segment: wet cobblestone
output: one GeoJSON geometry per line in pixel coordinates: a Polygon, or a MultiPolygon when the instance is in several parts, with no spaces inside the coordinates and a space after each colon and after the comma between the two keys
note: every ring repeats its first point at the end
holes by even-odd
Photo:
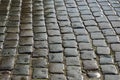
{"type": "Polygon", "coordinates": [[[120,78],[120,38],[120,0],[0,0],[0,80],[119,80],[120,78]]]}

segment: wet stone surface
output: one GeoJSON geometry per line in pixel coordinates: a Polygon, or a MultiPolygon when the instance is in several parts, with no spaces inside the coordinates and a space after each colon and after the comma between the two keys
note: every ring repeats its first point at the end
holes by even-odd
{"type": "Polygon", "coordinates": [[[120,78],[120,47],[120,1],[118,0],[0,0],[0,80],[119,80],[120,78]]]}

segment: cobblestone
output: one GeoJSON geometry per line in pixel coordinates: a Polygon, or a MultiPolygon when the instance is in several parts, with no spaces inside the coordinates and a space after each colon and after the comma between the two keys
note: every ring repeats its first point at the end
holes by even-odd
{"type": "Polygon", "coordinates": [[[119,60],[120,54],[120,4],[120,0],[0,0],[0,80],[119,80],[120,76],[120,58],[119,60]]]}

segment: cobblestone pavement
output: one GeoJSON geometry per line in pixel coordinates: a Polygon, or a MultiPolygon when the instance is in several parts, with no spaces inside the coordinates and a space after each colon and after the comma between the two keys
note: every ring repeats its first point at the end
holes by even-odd
{"type": "Polygon", "coordinates": [[[0,0],[0,80],[120,80],[120,0],[0,0]]]}

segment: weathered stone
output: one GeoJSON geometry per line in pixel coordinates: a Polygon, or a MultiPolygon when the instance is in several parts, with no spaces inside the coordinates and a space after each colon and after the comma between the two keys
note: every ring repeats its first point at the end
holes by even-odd
{"type": "Polygon", "coordinates": [[[116,61],[120,61],[120,52],[116,52],[115,55],[115,59],[116,61]]]}
{"type": "Polygon", "coordinates": [[[110,64],[114,63],[114,61],[112,57],[108,55],[104,55],[106,56],[100,56],[100,64],[110,64]]]}
{"type": "Polygon", "coordinates": [[[103,47],[107,46],[106,41],[104,39],[101,39],[97,40],[93,40],[93,45],[97,47],[103,47]]]}
{"type": "Polygon", "coordinates": [[[64,49],[65,56],[69,57],[72,56],[73,57],[74,56],[78,56],[78,53],[77,48],[65,48],[65,51],[64,49]]]}
{"type": "Polygon", "coordinates": [[[34,43],[34,47],[37,49],[38,48],[48,48],[48,44],[47,41],[35,41],[34,43]]]}
{"type": "Polygon", "coordinates": [[[101,65],[102,71],[103,73],[108,74],[117,74],[118,72],[116,67],[114,66],[116,65],[101,65]]]}
{"type": "Polygon", "coordinates": [[[4,49],[3,50],[1,54],[3,56],[14,56],[18,53],[16,53],[16,49],[11,49],[9,48],[7,49],[8,48],[4,49]]]}
{"type": "Polygon", "coordinates": [[[51,44],[49,45],[50,51],[51,52],[56,52],[54,53],[58,52],[62,52],[63,50],[62,45],[60,44],[51,44]]]}
{"type": "Polygon", "coordinates": [[[43,68],[47,67],[47,60],[44,58],[36,58],[32,60],[32,67],[35,68],[43,68]]]}
{"type": "Polygon", "coordinates": [[[66,65],[69,66],[79,66],[80,64],[80,62],[79,57],[66,57],[66,65]]]}
{"type": "Polygon", "coordinates": [[[19,49],[19,53],[32,53],[33,51],[33,47],[31,46],[20,46],[19,49]]]}
{"type": "Polygon", "coordinates": [[[34,40],[47,40],[47,34],[45,33],[38,33],[34,35],[34,40]]]}
{"type": "Polygon", "coordinates": [[[48,50],[46,49],[35,49],[33,52],[32,56],[35,57],[47,57],[48,53],[48,50]]]}
{"type": "Polygon", "coordinates": [[[25,64],[29,64],[30,62],[30,55],[26,54],[21,54],[17,56],[17,58],[16,63],[25,64]]]}
{"type": "Polygon", "coordinates": [[[63,46],[66,48],[76,48],[77,46],[77,42],[74,40],[64,40],[63,42],[63,46]]]}
{"type": "Polygon", "coordinates": [[[13,57],[2,57],[2,59],[0,61],[0,70],[12,70],[14,67],[15,58],[13,57]]]}
{"type": "Polygon", "coordinates": [[[77,42],[87,42],[85,43],[90,42],[90,37],[87,35],[80,35],[78,36],[77,37],[77,42]]]}
{"type": "Polygon", "coordinates": [[[97,54],[110,54],[110,48],[108,47],[97,47],[97,54]]]}
{"type": "Polygon", "coordinates": [[[85,50],[87,51],[83,51],[79,52],[81,53],[81,59],[91,59],[96,58],[96,56],[94,52],[95,51],[89,51],[85,50]]]}
{"type": "Polygon", "coordinates": [[[30,74],[29,70],[30,66],[28,65],[16,65],[13,71],[13,74],[18,75],[29,75],[30,74]]]}
{"type": "Polygon", "coordinates": [[[120,79],[120,75],[105,75],[105,80],[119,80],[120,79]]]}
{"type": "Polygon", "coordinates": [[[63,34],[63,39],[66,40],[75,40],[75,35],[73,34],[63,34]]]}
{"type": "Polygon", "coordinates": [[[118,43],[116,44],[111,44],[111,47],[113,51],[115,51],[119,52],[120,50],[120,44],[118,43]]]}
{"type": "Polygon", "coordinates": [[[91,78],[100,78],[101,76],[101,74],[97,72],[88,72],[87,75],[91,78]]]}
{"type": "Polygon", "coordinates": [[[62,40],[60,36],[50,36],[52,37],[48,37],[49,41],[49,43],[62,43],[62,40]]]}
{"type": "Polygon", "coordinates": [[[61,74],[52,74],[50,80],[67,80],[65,75],[61,74]]]}
{"type": "Polygon", "coordinates": [[[92,45],[89,43],[79,43],[79,49],[82,50],[92,50],[92,45]]]}
{"type": "Polygon", "coordinates": [[[94,60],[85,60],[83,61],[84,69],[87,70],[94,70],[98,69],[98,66],[96,61],[94,60]]]}
{"type": "Polygon", "coordinates": [[[64,64],[60,63],[50,63],[50,72],[53,73],[64,73],[64,64]]]}
{"type": "Polygon", "coordinates": [[[50,62],[54,62],[58,63],[59,62],[63,62],[63,53],[50,53],[49,56],[49,60],[50,62]]]}
{"type": "Polygon", "coordinates": [[[31,37],[21,37],[20,40],[20,45],[33,45],[33,38],[31,37]]]}
{"type": "Polygon", "coordinates": [[[0,71],[0,79],[3,80],[10,80],[10,79],[11,75],[10,77],[11,72],[9,71],[0,71]]]}
{"type": "Polygon", "coordinates": [[[29,80],[30,79],[29,76],[21,76],[13,75],[11,79],[14,80],[29,80]]]}
{"type": "Polygon", "coordinates": [[[47,79],[48,77],[48,69],[44,68],[34,68],[33,73],[33,77],[32,75],[33,79],[47,79]]]}

